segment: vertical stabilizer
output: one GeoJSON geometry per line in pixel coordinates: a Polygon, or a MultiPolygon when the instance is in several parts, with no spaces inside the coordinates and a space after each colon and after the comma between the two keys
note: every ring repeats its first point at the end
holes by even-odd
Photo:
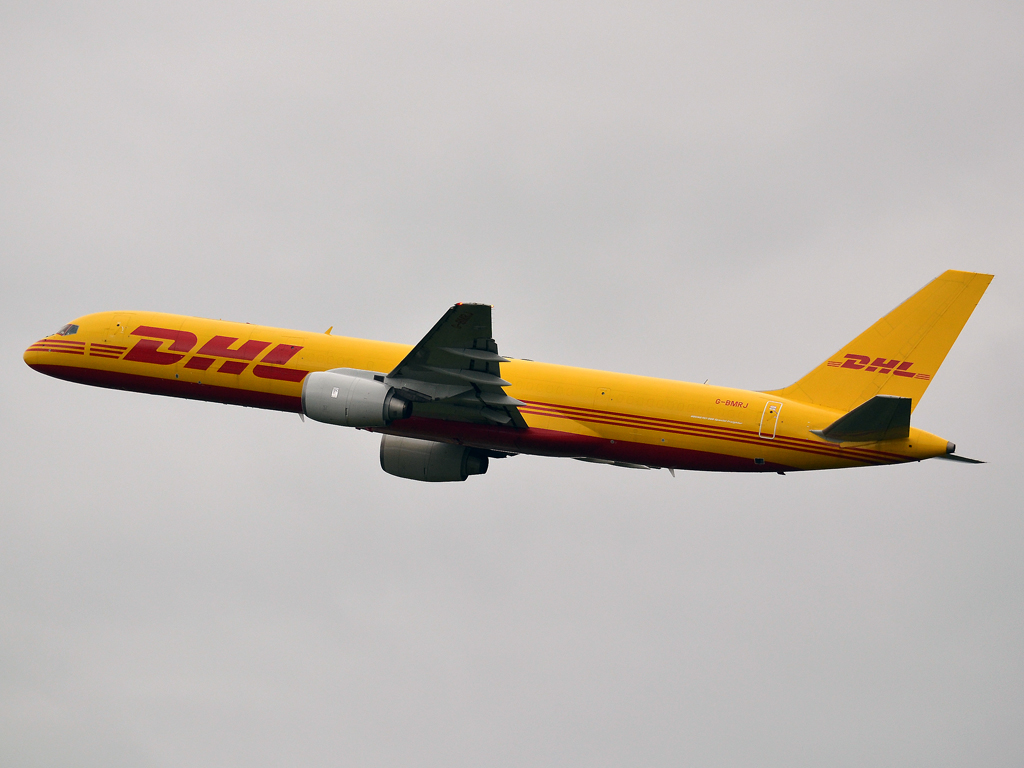
{"type": "Polygon", "coordinates": [[[848,411],[880,394],[912,399],[912,410],[916,406],[992,279],[991,275],[950,270],[938,277],[797,382],[783,389],[768,393],[798,401],[848,411]]]}

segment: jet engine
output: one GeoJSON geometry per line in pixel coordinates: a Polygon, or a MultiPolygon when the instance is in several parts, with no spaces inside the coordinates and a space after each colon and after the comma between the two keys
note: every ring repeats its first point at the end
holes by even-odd
{"type": "Polygon", "coordinates": [[[389,435],[383,435],[380,448],[380,463],[384,471],[395,476],[426,482],[441,482],[464,481],[469,475],[484,474],[488,467],[488,456],[469,447],[439,442],[389,435]]]}
{"type": "Polygon", "coordinates": [[[340,369],[326,372],[313,372],[305,378],[301,398],[302,412],[311,419],[330,424],[353,427],[380,427],[411,415],[412,403],[398,395],[392,387],[384,383],[384,375],[353,369],[340,369]]]}

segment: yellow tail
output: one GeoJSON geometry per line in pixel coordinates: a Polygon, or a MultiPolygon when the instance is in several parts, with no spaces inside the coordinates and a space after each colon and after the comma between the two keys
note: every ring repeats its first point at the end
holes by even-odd
{"type": "Polygon", "coordinates": [[[991,281],[992,275],[949,270],[938,277],[797,382],[783,389],[768,393],[807,403],[848,411],[879,394],[910,398],[915,407],[991,281]]]}

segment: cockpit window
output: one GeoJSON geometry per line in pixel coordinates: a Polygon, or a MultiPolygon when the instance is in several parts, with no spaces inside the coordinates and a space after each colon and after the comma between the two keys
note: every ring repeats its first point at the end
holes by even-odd
{"type": "Polygon", "coordinates": [[[77,333],[79,326],[74,324],[66,324],[58,331],[56,335],[66,336],[69,335],[73,335],[77,333]]]}

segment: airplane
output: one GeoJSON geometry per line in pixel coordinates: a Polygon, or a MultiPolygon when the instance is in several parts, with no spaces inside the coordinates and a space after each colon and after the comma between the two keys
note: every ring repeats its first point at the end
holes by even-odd
{"type": "Polygon", "coordinates": [[[455,303],[415,346],[316,333],[153,312],[125,311],[88,314],[28,347],[23,358],[32,369],[57,378],[88,385],[297,413],[316,421],[381,433],[380,465],[390,475],[427,482],[461,481],[487,471],[490,460],[521,454],[563,457],[630,468],[774,473],[903,463],[933,458],[982,463],[956,454],[953,442],[911,426],[912,413],[989,284],[992,275],[948,270],[790,386],[763,392],[570,367],[502,356],[492,335],[491,305],[455,303]]]}

